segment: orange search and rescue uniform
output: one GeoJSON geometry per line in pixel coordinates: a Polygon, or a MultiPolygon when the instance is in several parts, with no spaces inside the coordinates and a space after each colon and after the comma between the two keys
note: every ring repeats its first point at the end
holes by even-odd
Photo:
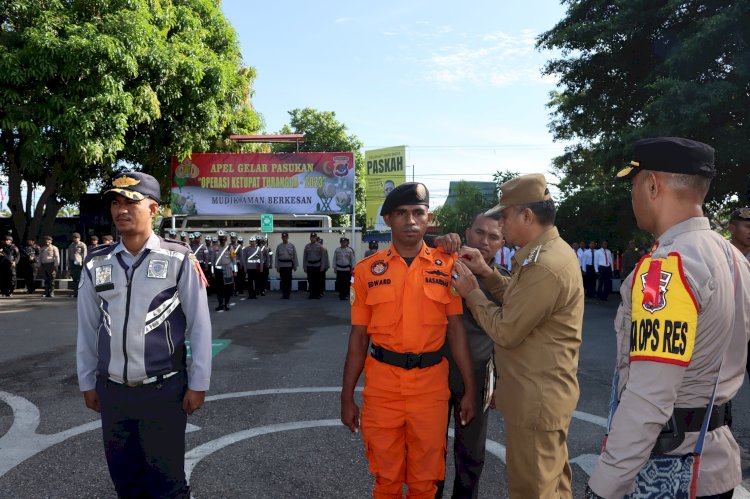
{"type": "MultiPolygon", "coordinates": [[[[444,358],[438,364],[425,368],[404,369],[381,362],[368,355],[365,362],[365,383],[360,425],[371,472],[375,478],[374,498],[402,497],[402,484],[407,483],[408,497],[433,499],[436,490],[436,481],[444,479],[447,417],[450,392],[448,386],[448,361],[444,358]]],[[[461,299],[450,291],[454,257],[424,245],[409,267],[393,245],[360,261],[355,268],[350,298],[352,326],[366,326],[372,344],[399,353],[421,353],[439,351],[446,341],[447,315],[462,315],[461,299]]]]}

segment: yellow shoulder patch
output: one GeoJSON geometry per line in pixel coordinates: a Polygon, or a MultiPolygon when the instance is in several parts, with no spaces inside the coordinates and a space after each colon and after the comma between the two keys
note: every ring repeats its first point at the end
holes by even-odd
{"type": "Polygon", "coordinates": [[[671,253],[664,259],[644,258],[634,273],[632,292],[632,316],[630,346],[630,361],[654,361],[686,366],[690,363],[695,344],[696,331],[698,320],[698,306],[685,277],[679,253],[671,253]]]}

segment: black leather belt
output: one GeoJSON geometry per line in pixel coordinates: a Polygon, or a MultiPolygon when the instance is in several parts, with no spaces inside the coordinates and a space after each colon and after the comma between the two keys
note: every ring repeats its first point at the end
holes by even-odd
{"type": "MultiPolygon", "coordinates": [[[[670,452],[679,446],[684,440],[685,432],[699,432],[704,420],[707,408],[703,407],[699,408],[674,408],[672,415],[662,429],[652,450],[655,453],[662,454],[670,452]]],[[[731,401],[721,405],[714,405],[710,416],[708,427],[708,431],[712,431],[725,425],[731,427],[732,422],[731,401]]]]}
{"type": "Polygon", "coordinates": [[[287,263],[291,263],[294,261],[291,259],[287,260],[281,259],[277,260],[280,262],[287,263]]]}
{"type": "Polygon", "coordinates": [[[371,347],[370,354],[374,359],[384,363],[408,370],[415,368],[426,368],[440,363],[443,357],[443,353],[441,350],[433,352],[427,352],[419,354],[409,352],[405,353],[394,352],[373,344],[371,347]]]}
{"type": "Polygon", "coordinates": [[[309,261],[306,263],[310,264],[314,264],[319,263],[321,262],[320,258],[319,260],[313,261],[309,261]]]}

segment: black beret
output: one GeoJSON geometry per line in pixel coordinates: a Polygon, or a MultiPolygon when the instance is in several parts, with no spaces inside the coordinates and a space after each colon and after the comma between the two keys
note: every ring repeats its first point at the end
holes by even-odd
{"type": "Polygon", "coordinates": [[[420,205],[429,206],[429,192],[424,184],[416,182],[408,182],[395,187],[387,196],[384,201],[380,212],[381,216],[389,213],[399,206],[404,205],[420,205]]]}
{"type": "Polygon", "coordinates": [[[636,175],[641,169],[691,175],[698,175],[710,178],[714,177],[716,173],[714,166],[714,149],[709,145],[693,140],[676,137],[659,137],[643,139],[636,142],[633,152],[633,159],[628,166],[617,173],[617,179],[629,179],[636,175]]]}
{"type": "Polygon", "coordinates": [[[120,194],[132,200],[139,201],[148,197],[160,204],[160,187],[158,182],[153,176],[140,172],[124,172],[115,176],[112,182],[111,188],[103,193],[106,195],[112,193],[120,194]]]}

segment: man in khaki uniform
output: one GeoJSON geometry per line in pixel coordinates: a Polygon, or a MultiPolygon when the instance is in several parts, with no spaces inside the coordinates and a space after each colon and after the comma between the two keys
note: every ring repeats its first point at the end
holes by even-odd
{"type": "MultiPolygon", "coordinates": [[[[745,207],[733,211],[730,216],[728,228],[731,235],[731,242],[750,262],[750,207],[745,207]]],[[[750,340],[748,343],[748,357],[746,367],[749,377],[750,375],[750,340]]]]}
{"type": "Polygon", "coordinates": [[[703,418],[701,413],[708,405],[714,385],[721,369],[714,407],[703,449],[697,492],[698,497],[729,498],[741,480],[740,451],[728,425],[731,414],[728,404],[743,383],[750,318],[750,265],[737,250],[711,229],[708,219],[703,216],[702,205],[714,174],[714,150],[705,144],[682,138],[663,137],[639,140],[636,144],[630,166],[618,173],[618,178],[631,180],[632,203],[638,227],[655,235],[656,248],[642,260],[620,289],[622,301],[616,317],[618,384],[619,404],[613,418],[605,449],[600,456],[589,481],[590,491],[604,498],[620,498],[633,490],[635,477],[652,452],[682,455],[693,451],[703,418]],[[663,431],[666,426],[677,428],[676,435],[663,431]]]}
{"type": "Polygon", "coordinates": [[[491,216],[500,214],[507,243],[521,247],[512,258],[512,277],[504,277],[487,265],[478,250],[464,247],[459,252],[460,259],[455,263],[454,287],[465,300],[477,322],[494,342],[498,377],[496,404],[504,416],[507,452],[508,491],[511,498],[572,498],[570,469],[566,441],[569,424],[579,396],[579,389],[576,377],[583,316],[584,297],[577,256],[559,234],[554,222],[556,210],[543,175],[531,173],[502,184],[499,204],[485,214],[491,216]],[[485,287],[500,305],[488,299],[479,287],[473,273],[480,277],[485,287]]]}
{"type": "Polygon", "coordinates": [[[72,234],[72,241],[68,248],[67,257],[72,280],[73,291],[73,297],[78,297],[78,287],[82,269],[87,253],[87,247],[81,240],[80,234],[76,232],[72,234]]]}

